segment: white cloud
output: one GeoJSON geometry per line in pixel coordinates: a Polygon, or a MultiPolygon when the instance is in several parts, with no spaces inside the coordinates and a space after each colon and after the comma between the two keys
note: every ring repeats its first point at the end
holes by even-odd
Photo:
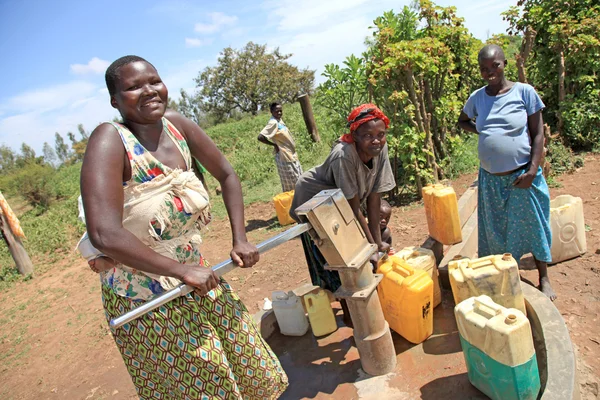
{"type": "Polygon", "coordinates": [[[78,100],[89,97],[97,87],[88,81],[73,81],[68,83],[29,91],[17,95],[10,98],[4,103],[0,105],[0,110],[16,112],[21,113],[35,110],[44,112],[50,110],[59,109],[71,104],[78,100]]]}
{"type": "Polygon", "coordinates": [[[321,75],[324,65],[330,63],[341,64],[348,55],[352,54],[359,55],[365,50],[364,39],[369,33],[368,27],[370,22],[368,18],[363,16],[358,17],[332,25],[328,25],[322,30],[300,33],[286,37],[280,37],[268,44],[272,46],[279,47],[282,53],[292,53],[291,62],[301,68],[309,67],[316,70],[315,78],[317,83],[324,81],[321,75]]]}
{"type": "Polygon", "coordinates": [[[93,83],[81,81],[76,81],[68,83],[26,92],[10,98],[0,106],[3,113],[0,117],[0,142],[18,150],[23,142],[28,143],[41,155],[43,143],[47,142],[53,145],[55,132],[65,136],[67,132],[77,132],[77,125],[82,123],[87,131],[92,131],[100,122],[112,120],[118,113],[110,106],[108,93],[93,83]]]}
{"type": "MultiPolygon", "coordinates": [[[[298,0],[280,0],[278,1],[268,1],[264,3],[266,8],[273,8],[269,18],[273,21],[277,21],[278,30],[283,31],[291,31],[304,29],[315,26],[329,26],[331,21],[342,21],[346,18],[340,18],[340,13],[350,11],[366,3],[371,3],[367,0],[303,0],[302,7],[298,7],[298,0]]],[[[358,10],[357,16],[364,15],[364,10],[358,10]]],[[[385,0],[379,3],[387,3],[385,0]]],[[[396,0],[395,5],[399,4],[396,0]]],[[[381,4],[377,5],[381,8],[381,4]]]]}
{"type": "Polygon", "coordinates": [[[87,64],[74,64],[70,65],[70,68],[73,73],[82,75],[91,73],[98,74],[103,74],[106,70],[110,64],[110,62],[105,60],[100,59],[94,56],[87,64]]]}
{"type": "Polygon", "coordinates": [[[211,21],[210,23],[196,23],[194,29],[195,32],[203,34],[208,34],[215,33],[219,31],[223,28],[235,24],[238,20],[238,16],[230,16],[225,14],[221,12],[214,12],[208,14],[211,21]]]}
{"type": "Polygon", "coordinates": [[[202,41],[200,39],[196,38],[185,38],[186,47],[199,47],[202,45],[202,41]]]}
{"type": "Polygon", "coordinates": [[[185,38],[185,41],[186,47],[191,48],[198,47],[206,45],[210,45],[213,41],[211,38],[207,39],[191,38],[185,38]]]}

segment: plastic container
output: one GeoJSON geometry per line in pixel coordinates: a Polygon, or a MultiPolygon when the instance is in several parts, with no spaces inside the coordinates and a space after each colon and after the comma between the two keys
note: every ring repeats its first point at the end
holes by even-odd
{"type": "Polygon", "coordinates": [[[333,311],[330,302],[328,294],[323,290],[319,290],[315,292],[306,294],[304,299],[313,334],[317,337],[327,335],[337,330],[337,325],[333,311]]]}
{"type": "Polygon", "coordinates": [[[272,305],[281,333],[288,336],[302,336],[308,331],[309,323],[304,310],[301,299],[292,293],[293,292],[286,293],[282,291],[274,291],[272,294],[272,305]]]}
{"type": "Polygon", "coordinates": [[[439,281],[437,265],[434,253],[430,250],[416,246],[414,247],[406,247],[394,254],[405,260],[407,264],[413,267],[413,268],[426,271],[431,278],[434,286],[433,293],[433,307],[437,307],[441,302],[441,291],[439,281]]]}
{"type": "Polygon", "coordinates": [[[472,260],[467,258],[450,261],[448,266],[450,282],[455,303],[458,304],[471,297],[476,297],[482,295],[487,295],[496,303],[507,308],[514,308],[526,314],[524,298],[520,284],[520,277],[517,262],[508,252],[503,255],[493,255],[472,260]]]}
{"type": "Polygon", "coordinates": [[[448,266],[450,282],[455,303],[458,304],[468,298],[487,294],[495,303],[507,308],[515,308],[526,314],[524,298],[520,284],[520,278],[517,261],[508,253],[501,255],[493,255],[472,260],[468,258],[458,258],[450,261],[448,266]]]}
{"type": "Polygon", "coordinates": [[[540,380],[530,324],[525,315],[518,310],[503,307],[497,304],[488,296],[480,296],[467,299],[456,306],[455,311],[460,340],[467,367],[469,380],[475,387],[494,400],[535,400],[540,390],[540,380]]]}
{"type": "Polygon", "coordinates": [[[377,273],[384,274],[383,278],[377,289],[384,316],[392,329],[410,342],[417,344],[426,340],[433,332],[433,282],[428,273],[422,270],[415,269],[409,265],[401,258],[394,255],[389,257],[386,261],[380,262],[377,273]]]}
{"type": "Polygon", "coordinates": [[[276,195],[273,199],[273,201],[279,223],[281,226],[292,224],[296,222],[291,218],[289,213],[292,202],[294,195],[294,190],[282,193],[276,195]]]}
{"type": "Polygon", "coordinates": [[[429,233],[431,237],[445,245],[450,245],[458,243],[462,241],[461,225],[458,210],[458,204],[455,192],[453,188],[439,184],[425,186],[422,191],[429,233]]]}
{"type": "Polygon", "coordinates": [[[587,250],[583,206],[581,198],[568,195],[561,195],[550,202],[550,220],[552,235],[552,242],[551,251],[552,263],[556,263],[583,255],[587,250]]]}

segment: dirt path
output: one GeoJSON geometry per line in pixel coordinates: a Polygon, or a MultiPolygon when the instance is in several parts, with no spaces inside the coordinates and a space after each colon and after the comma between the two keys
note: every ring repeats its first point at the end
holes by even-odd
{"type": "MultiPolygon", "coordinates": [[[[35,279],[18,284],[0,295],[0,399],[136,399],[135,391],[104,320],[97,278],[75,254],[64,254],[64,260],[54,265],[38,265],[38,275],[35,279]]],[[[562,187],[551,190],[552,195],[571,194],[582,197],[586,217],[588,253],[582,257],[550,267],[550,275],[559,298],[555,303],[566,321],[579,354],[579,368],[583,400],[597,398],[600,379],[600,337],[598,321],[600,306],[600,156],[587,156],[584,168],[574,174],[560,177],[562,187]]],[[[251,312],[256,312],[274,289],[287,290],[309,281],[300,240],[293,240],[266,254],[257,266],[248,270],[235,270],[226,277],[238,292],[251,312]]],[[[391,223],[396,248],[423,243],[427,233],[424,213],[420,203],[404,207],[395,207],[391,223]]],[[[270,204],[255,204],[246,209],[250,240],[260,242],[280,231],[270,204]]],[[[204,255],[214,263],[229,257],[230,236],[227,221],[214,221],[205,235],[204,255]]],[[[452,183],[456,191],[461,194],[474,179],[475,175],[466,175],[452,183]]],[[[523,270],[523,277],[537,284],[537,272],[523,270]]]]}

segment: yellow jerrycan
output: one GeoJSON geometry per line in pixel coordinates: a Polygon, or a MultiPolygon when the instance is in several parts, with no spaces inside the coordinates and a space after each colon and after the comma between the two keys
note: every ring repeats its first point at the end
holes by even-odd
{"type": "Polygon", "coordinates": [[[562,195],[557,197],[550,202],[550,222],[552,234],[552,242],[551,251],[552,263],[556,263],[583,255],[587,250],[583,206],[581,198],[568,195],[562,195]]]}
{"type": "Polygon", "coordinates": [[[434,253],[428,249],[416,246],[412,247],[406,247],[395,253],[395,255],[405,260],[407,264],[413,267],[413,268],[426,271],[433,281],[434,288],[433,295],[433,308],[437,307],[441,302],[441,291],[439,282],[437,265],[434,253]]]}
{"type": "Polygon", "coordinates": [[[313,335],[317,337],[327,335],[337,330],[337,325],[333,311],[330,302],[328,294],[323,290],[320,290],[304,295],[304,299],[313,335]]]}
{"type": "Polygon", "coordinates": [[[434,185],[428,185],[422,189],[422,193],[427,221],[429,233],[431,237],[445,245],[450,245],[458,243],[462,241],[461,225],[458,210],[458,203],[454,188],[440,184],[434,185]]]}
{"type": "Polygon", "coordinates": [[[503,307],[493,302],[490,297],[484,295],[467,299],[454,307],[461,345],[467,366],[468,378],[473,385],[493,400],[536,400],[540,389],[540,377],[529,320],[519,310],[503,307]]]}
{"type": "Polygon", "coordinates": [[[467,258],[450,261],[448,266],[450,282],[455,303],[456,305],[469,298],[487,294],[495,303],[507,308],[514,308],[526,315],[523,293],[520,284],[520,278],[517,261],[508,252],[503,255],[493,255],[472,260],[467,258]]]}
{"type": "Polygon", "coordinates": [[[401,258],[394,255],[379,262],[377,273],[385,275],[377,289],[385,319],[393,330],[409,341],[416,344],[423,342],[433,333],[433,282],[427,272],[413,268],[401,258]]]}
{"type": "Polygon", "coordinates": [[[283,226],[295,223],[289,214],[291,205],[294,195],[294,190],[282,193],[276,195],[273,199],[273,201],[279,223],[279,224],[283,226]]]}

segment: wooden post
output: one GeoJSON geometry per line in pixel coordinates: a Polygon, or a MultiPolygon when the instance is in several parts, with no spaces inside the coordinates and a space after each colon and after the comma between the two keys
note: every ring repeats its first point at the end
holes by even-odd
{"type": "Polygon", "coordinates": [[[33,274],[33,265],[20,239],[13,234],[11,230],[4,214],[0,213],[0,230],[11,254],[15,262],[18,272],[23,275],[28,275],[33,274]]]}
{"type": "Polygon", "coordinates": [[[308,94],[303,94],[298,97],[298,100],[300,103],[306,127],[312,138],[313,142],[320,142],[320,138],[314,118],[312,108],[308,94]]]}

